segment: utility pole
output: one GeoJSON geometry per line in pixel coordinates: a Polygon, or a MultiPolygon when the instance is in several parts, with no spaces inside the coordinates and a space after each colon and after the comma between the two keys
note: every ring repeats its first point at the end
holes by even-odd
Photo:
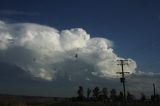
{"type": "Polygon", "coordinates": [[[154,98],[154,102],[156,98],[156,94],[155,85],[153,82],[153,88],[154,98]]]}
{"type": "Polygon", "coordinates": [[[126,99],[126,94],[125,81],[125,74],[129,74],[129,72],[124,72],[124,65],[128,65],[128,60],[118,60],[116,61],[121,62],[117,65],[121,65],[122,72],[117,72],[117,74],[121,74],[122,75],[120,79],[120,80],[123,85],[123,98],[125,105],[127,100],[126,99]]]}

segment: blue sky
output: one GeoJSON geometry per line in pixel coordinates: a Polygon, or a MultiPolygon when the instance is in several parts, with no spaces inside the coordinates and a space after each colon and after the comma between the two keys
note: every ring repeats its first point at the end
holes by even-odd
{"type": "Polygon", "coordinates": [[[159,72],[160,68],[160,56],[159,58],[160,50],[160,5],[160,0],[42,0],[1,0],[0,7],[0,19],[5,21],[12,22],[28,22],[37,23],[49,26],[54,27],[60,30],[74,28],[82,28],[86,30],[92,37],[102,37],[110,39],[114,42],[114,50],[119,56],[127,58],[131,58],[135,60],[138,66],[138,70],[145,71],[159,72]]]}

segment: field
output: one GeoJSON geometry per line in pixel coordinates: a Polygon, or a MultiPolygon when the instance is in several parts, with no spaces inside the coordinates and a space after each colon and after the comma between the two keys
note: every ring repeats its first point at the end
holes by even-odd
{"type": "MultiPolygon", "coordinates": [[[[76,102],[78,101],[73,102],[71,99],[67,98],[48,97],[29,96],[22,96],[6,95],[0,95],[0,106],[125,106],[125,105],[119,102],[92,102],[94,101],[90,102],[86,101],[82,102],[76,102]]],[[[159,101],[158,103],[154,103],[150,101],[135,101],[131,103],[127,103],[126,106],[160,106],[160,105],[159,101]]]]}
{"type": "MultiPolygon", "coordinates": [[[[10,104],[6,105],[1,105],[4,106],[125,106],[124,104],[116,103],[91,103],[85,102],[87,103],[82,102],[84,103],[76,102],[58,102],[60,103],[56,102],[58,103],[54,102],[56,103],[33,103],[29,104],[21,103],[10,104]]],[[[156,103],[158,104],[152,103],[131,103],[126,105],[127,106],[160,106],[160,104],[156,103]]]]}

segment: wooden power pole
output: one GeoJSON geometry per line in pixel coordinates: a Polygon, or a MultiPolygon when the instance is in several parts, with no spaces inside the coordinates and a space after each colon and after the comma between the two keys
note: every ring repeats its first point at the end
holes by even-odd
{"type": "Polygon", "coordinates": [[[122,66],[121,67],[122,71],[121,72],[117,72],[117,74],[121,74],[122,75],[120,79],[120,80],[123,85],[123,98],[125,105],[127,100],[126,98],[126,94],[125,81],[125,74],[129,74],[129,72],[124,72],[124,65],[128,65],[128,60],[116,60],[121,63],[117,64],[122,66]]]}
{"type": "Polygon", "coordinates": [[[153,88],[154,98],[154,102],[156,98],[156,93],[155,84],[153,82],[153,88]]]}

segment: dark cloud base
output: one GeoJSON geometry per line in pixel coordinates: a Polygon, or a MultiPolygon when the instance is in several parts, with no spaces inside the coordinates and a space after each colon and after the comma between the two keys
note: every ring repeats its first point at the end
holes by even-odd
{"type": "MultiPolygon", "coordinates": [[[[44,80],[31,77],[29,74],[19,68],[15,66],[0,62],[0,70],[1,68],[0,75],[0,81],[1,85],[0,89],[0,93],[12,94],[21,95],[40,96],[68,97],[76,96],[76,92],[78,88],[79,85],[82,85],[86,90],[89,86],[89,88],[94,88],[95,86],[99,86],[100,88],[107,87],[108,89],[109,90],[113,88],[117,89],[118,91],[121,90],[122,90],[122,86],[120,83],[119,78],[113,79],[108,79],[98,78],[94,78],[97,80],[88,81],[84,80],[78,81],[71,81],[64,79],[59,79],[51,81],[46,81],[44,80]]],[[[159,85],[158,80],[159,82],[159,76],[156,77],[152,76],[146,76],[132,75],[127,77],[127,83],[126,81],[127,90],[136,95],[136,96],[140,96],[140,93],[143,92],[148,95],[148,96],[152,94],[152,84],[153,82],[157,84],[157,92],[159,92],[159,85]]]]}

